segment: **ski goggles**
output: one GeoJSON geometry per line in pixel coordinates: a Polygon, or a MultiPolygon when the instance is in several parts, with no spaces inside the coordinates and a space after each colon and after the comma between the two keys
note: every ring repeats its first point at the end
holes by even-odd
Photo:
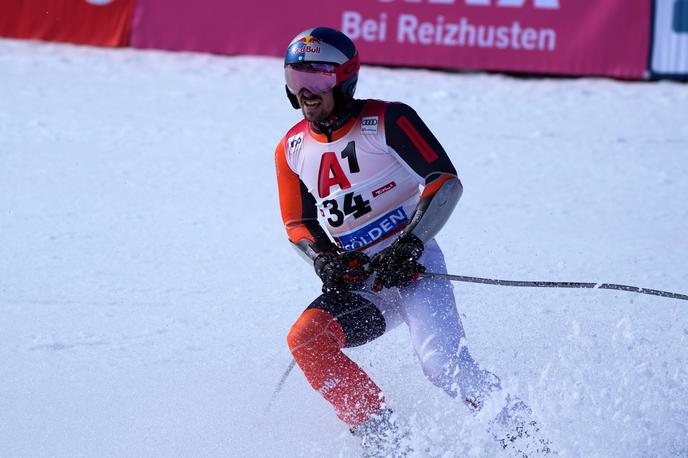
{"type": "Polygon", "coordinates": [[[293,64],[289,64],[285,66],[285,78],[287,87],[291,93],[295,95],[299,94],[301,90],[306,89],[315,94],[320,94],[328,91],[332,89],[342,82],[354,76],[360,67],[359,63],[358,54],[351,59],[343,64],[338,66],[330,63],[308,62],[301,62],[293,64]]]}

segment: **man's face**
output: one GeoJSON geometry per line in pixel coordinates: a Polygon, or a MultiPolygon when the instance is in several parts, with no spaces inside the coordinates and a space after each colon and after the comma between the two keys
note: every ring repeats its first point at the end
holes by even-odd
{"type": "Polygon", "coordinates": [[[304,118],[309,121],[317,122],[321,122],[329,118],[334,109],[335,105],[334,94],[332,90],[319,94],[315,94],[304,88],[297,95],[298,101],[301,107],[304,118]]]}

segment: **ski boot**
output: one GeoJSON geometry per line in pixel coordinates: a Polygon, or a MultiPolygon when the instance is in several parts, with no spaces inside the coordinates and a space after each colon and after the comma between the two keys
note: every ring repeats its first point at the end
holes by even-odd
{"type": "Polygon", "coordinates": [[[463,402],[469,409],[473,415],[477,415],[481,410],[486,402],[492,395],[492,394],[501,390],[501,381],[497,376],[490,372],[485,370],[477,369],[477,376],[471,378],[472,382],[471,386],[462,386],[461,392],[463,393],[463,402]]]}
{"type": "Polygon", "coordinates": [[[373,415],[365,422],[361,424],[350,428],[351,433],[360,439],[364,458],[385,458],[389,457],[400,458],[407,457],[411,450],[408,445],[409,439],[409,433],[407,429],[399,425],[395,420],[390,409],[382,409],[381,411],[373,415]]]}

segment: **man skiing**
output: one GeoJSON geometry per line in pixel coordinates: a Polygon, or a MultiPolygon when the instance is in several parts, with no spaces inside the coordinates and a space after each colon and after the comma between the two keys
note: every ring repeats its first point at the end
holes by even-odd
{"type": "Polygon", "coordinates": [[[339,418],[360,438],[368,456],[404,455],[405,447],[399,443],[404,433],[395,422],[378,385],[341,349],[365,344],[405,321],[409,328],[412,344],[427,379],[477,412],[491,393],[501,389],[499,378],[478,366],[468,350],[450,282],[421,276],[423,272],[447,273],[443,254],[434,238],[449,218],[462,193],[462,185],[446,152],[414,110],[405,104],[353,99],[360,65],[354,42],[337,30],[321,27],[304,31],[290,42],[285,57],[286,92],[294,108],[300,108],[305,118],[290,129],[278,144],[275,155],[281,212],[289,240],[312,266],[323,283],[322,292],[297,319],[288,335],[288,346],[311,386],[332,404],[339,418]]]}

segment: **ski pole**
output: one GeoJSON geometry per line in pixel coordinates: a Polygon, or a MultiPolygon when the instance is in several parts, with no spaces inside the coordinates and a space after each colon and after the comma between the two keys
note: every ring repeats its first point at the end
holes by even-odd
{"type": "Polygon", "coordinates": [[[289,364],[287,368],[284,372],[277,385],[265,409],[264,414],[267,415],[274,401],[281,390],[287,379],[290,373],[294,367],[296,362],[293,358],[289,364]]]}
{"type": "Polygon", "coordinates": [[[530,281],[520,281],[508,280],[485,278],[426,272],[420,274],[420,277],[429,278],[447,279],[452,281],[485,284],[501,286],[526,287],[567,288],[576,288],[599,289],[617,290],[663,297],[682,300],[688,300],[688,295],[665,291],[618,284],[606,283],[572,282],[530,281]]]}

